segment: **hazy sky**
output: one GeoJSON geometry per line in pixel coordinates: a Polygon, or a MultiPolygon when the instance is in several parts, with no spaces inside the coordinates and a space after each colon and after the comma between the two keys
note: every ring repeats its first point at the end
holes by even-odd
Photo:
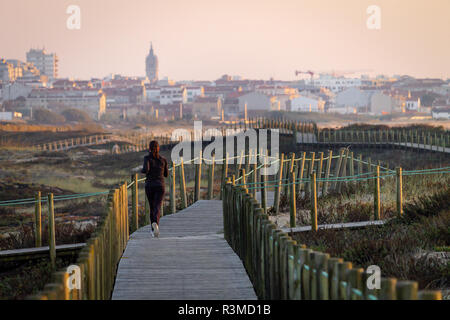
{"type": "Polygon", "coordinates": [[[310,69],[315,71],[368,69],[387,74],[408,74],[420,77],[450,77],[450,0],[221,0],[0,0],[0,57],[25,59],[25,53],[31,47],[45,47],[48,51],[57,53],[60,59],[60,76],[80,78],[102,77],[110,73],[140,76],[145,74],[145,59],[152,41],[160,62],[160,76],[168,76],[174,80],[201,79],[215,79],[226,73],[251,78],[295,79],[294,70],[310,69]],[[68,5],[78,5],[81,9],[81,30],[68,30],[66,25],[68,5]],[[369,30],[366,26],[368,15],[365,10],[371,5],[381,6],[381,30],[369,30]]]}

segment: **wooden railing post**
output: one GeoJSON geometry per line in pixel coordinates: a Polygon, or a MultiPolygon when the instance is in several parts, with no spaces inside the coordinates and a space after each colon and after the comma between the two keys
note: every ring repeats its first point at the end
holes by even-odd
{"type": "Polygon", "coordinates": [[[403,214],[403,205],[402,186],[402,169],[401,167],[397,167],[396,169],[397,187],[397,213],[400,218],[403,214]]]}
{"type": "Polygon", "coordinates": [[[41,193],[42,192],[38,191],[35,197],[35,211],[34,224],[35,242],[35,246],[37,247],[41,247],[42,245],[42,221],[41,200],[41,193]]]}
{"type": "Polygon", "coordinates": [[[138,175],[134,173],[131,177],[131,182],[132,180],[133,184],[131,187],[132,191],[132,232],[133,232],[139,229],[139,225],[138,204],[138,184],[137,179],[138,181],[138,175]]]}
{"type": "Polygon", "coordinates": [[[257,163],[253,163],[255,164],[252,164],[253,169],[252,180],[252,191],[251,193],[254,199],[256,199],[256,196],[258,184],[258,168],[257,163]]]}
{"type": "Polygon", "coordinates": [[[376,220],[380,220],[380,216],[381,206],[380,201],[381,203],[380,196],[380,166],[376,166],[376,170],[375,175],[376,173],[374,184],[374,219],[376,220]]]}
{"type": "Polygon", "coordinates": [[[317,209],[317,194],[316,179],[316,175],[315,170],[311,176],[311,204],[311,223],[312,231],[316,231],[318,230],[317,209]]]}
{"type": "Polygon", "coordinates": [[[180,166],[179,175],[180,185],[181,203],[182,209],[188,208],[187,207],[187,201],[186,186],[185,179],[184,164],[182,156],[180,159],[180,166]]]}
{"type": "MultiPolygon", "coordinates": [[[[223,185],[228,177],[228,163],[229,153],[227,152],[225,157],[224,162],[222,165],[222,178],[221,176],[222,185],[223,185]]],[[[221,187],[220,199],[223,200],[222,188],[221,187]]]]}
{"type": "Polygon", "coordinates": [[[202,169],[202,161],[203,163],[202,151],[200,151],[198,164],[195,164],[196,171],[195,180],[195,185],[194,202],[196,202],[199,200],[200,200],[201,185],[202,169]]]}
{"type": "Polygon", "coordinates": [[[298,194],[300,194],[302,190],[302,186],[307,185],[302,181],[304,177],[305,160],[306,158],[306,152],[302,152],[301,156],[301,160],[298,175],[298,180],[300,180],[300,182],[298,188],[296,189],[298,194]]]}
{"type": "MultiPolygon", "coordinates": [[[[324,153],[322,152],[320,152],[319,155],[319,161],[317,174],[317,178],[320,179],[322,178],[323,164],[324,157],[324,153]]],[[[321,182],[318,182],[317,185],[317,192],[319,192],[321,186],[321,182]]]]}
{"type": "Polygon", "coordinates": [[[56,250],[55,231],[55,227],[54,206],[54,198],[53,193],[49,193],[51,194],[48,194],[48,240],[49,248],[50,260],[52,268],[55,269],[56,267],[56,250]]]}
{"type": "Polygon", "coordinates": [[[341,167],[345,150],[346,149],[341,148],[340,151],[340,152],[337,165],[336,164],[334,179],[332,186],[333,190],[337,190],[336,189],[338,183],[338,180],[341,169],[341,167]]]}
{"type": "Polygon", "coordinates": [[[264,214],[267,214],[267,199],[266,180],[266,174],[267,170],[265,166],[263,166],[260,171],[261,189],[261,203],[264,214]]]}
{"type": "Polygon", "coordinates": [[[284,154],[282,153],[280,158],[279,165],[279,169],[277,179],[277,186],[275,187],[274,204],[275,213],[278,215],[279,213],[279,208],[281,192],[282,182],[283,173],[284,159],[284,154]]]}
{"type": "Polygon", "coordinates": [[[295,182],[295,174],[292,170],[289,174],[290,192],[289,191],[290,201],[290,227],[295,229],[296,225],[296,201],[295,182]]]}
{"type": "Polygon", "coordinates": [[[170,210],[172,214],[176,213],[176,166],[174,162],[172,160],[172,169],[170,173],[170,210]]]}
{"type": "MultiPolygon", "coordinates": [[[[325,180],[328,180],[330,175],[332,159],[333,154],[332,150],[329,150],[325,174],[325,180]]],[[[328,185],[329,183],[328,181],[324,181],[322,185],[322,196],[323,196],[327,193],[328,189],[328,185]]]]}
{"type": "Polygon", "coordinates": [[[397,295],[397,299],[400,300],[417,300],[418,292],[418,283],[415,281],[399,281],[396,286],[397,295]]]}
{"type": "Polygon", "coordinates": [[[213,155],[211,160],[211,164],[209,165],[208,178],[208,200],[212,200],[213,199],[214,183],[214,179],[215,161],[215,155],[213,155]]]}

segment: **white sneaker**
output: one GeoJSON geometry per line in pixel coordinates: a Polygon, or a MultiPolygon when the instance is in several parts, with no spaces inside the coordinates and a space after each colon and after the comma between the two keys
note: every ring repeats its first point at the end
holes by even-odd
{"type": "Polygon", "coordinates": [[[154,235],[155,237],[159,237],[159,228],[157,223],[155,221],[152,225],[154,231],[154,235]]]}

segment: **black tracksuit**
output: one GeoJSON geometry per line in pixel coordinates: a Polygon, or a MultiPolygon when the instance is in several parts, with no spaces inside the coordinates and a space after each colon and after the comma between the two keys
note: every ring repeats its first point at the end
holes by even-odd
{"type": "Polygon", "coordinates": [[[159,226],[159,222],[162,202],[164,198],[165,192],[165,182],[164,177],[168,177],[168,165],[167,161],[164,157],[160,156],[156,159],[150,152],[149,155],[145,156],[143,166],[142,173],[146,174],[146,178],[145,189],[147,197],[150,207],[150,216],[151,223],[152,225],[155,221],[159,226]]]}

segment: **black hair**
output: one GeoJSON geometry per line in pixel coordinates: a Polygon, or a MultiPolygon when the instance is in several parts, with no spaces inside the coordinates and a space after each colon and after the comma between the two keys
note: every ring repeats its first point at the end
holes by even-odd
{"type": "Polygon", "coordinates": [[[150,142],[149,147],[149,151],[153,156],[155,158],[159,158],[159,149],[158,151],[159,143],[155,140],[154,140],[150,142]]]}

